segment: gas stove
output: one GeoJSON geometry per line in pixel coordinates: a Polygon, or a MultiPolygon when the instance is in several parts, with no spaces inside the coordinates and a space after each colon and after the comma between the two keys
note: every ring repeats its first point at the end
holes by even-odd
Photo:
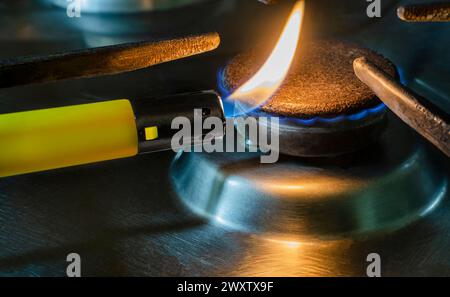
{"type": "MultiPolygon", "coordinates": [[[[368,255],[376,253],[382,258],[381,276],[450,276],[450,206],[448,190],[449,159],[383,106],[373,106],[362,113],[355,112],[345,116],[368,122],[383,119],[383,133],[377,134],[375,143],[344,154],[312,156],[294,149],[304,138],[293,139],[293,135],[310,132],[309,125],[330,125],[310,118],[286,119],[283,127],[291,133],[285,140],[287,148],[275,164],[261,164],[259,152],[227,153],[161,152],[124,159],[0,179],[0,276],[66,276],[67,254],[76,253],[82,257],[82,276],[367,276],[368,255]]],[[[124,74],[10,88],[0,90],[0,113],[88,103],[120,98],[155,96],[213,89],[225,91],[220,80],[223,70],[237,54],[254,49],[257,43],[263,53],[274,44],[292,6],[290,0],[268,7],[253,0],[241,1],[234,0],[172,1],[173,6],[158,6],[165,1],[117,1],[121,5],[111,6],[98,0],[78,18],[67,17],[64,1],[18,1],[0,1],[0,59],[30,55],[49,54],[76,49],[215,31],[219,32],[222,41],[219,49],[209,53],[124,74]]],[[[382,19],[367,18],[365,1],[308,1],[303,31],[304,39],[332,39],[357,44],[381,54],[395,64],[401,81],[445,112],[450,112],[450,58],[448,54],[450,26],[446,23],[412,25],[398,20],[395,9],[398,5],[417,1],[382,1],[382,19]]],[[[234,108],[225,101],[225,113],[232,113],[234,108]]]]}

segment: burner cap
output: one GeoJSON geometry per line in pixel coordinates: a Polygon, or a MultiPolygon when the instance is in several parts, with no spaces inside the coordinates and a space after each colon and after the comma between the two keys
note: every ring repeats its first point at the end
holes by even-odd
{"type": "MultiPolygon", "coordinates": [[[[299,52],[283,85],[278,91],[261,109],[265,112],[284,116],[304,118],[321,117],[327,117],[345,114],[351,114],[381,104],[373,92],[356,77],[353,70],[353,60],[358,57],[365,56],[391,75],[396,76],[396,68],[391,62],[380,55],[368,49],[362,48],[352,44],[347,44],[342,42],[321,40],[307,43],[301,46],[299,52]]],[[[226,88],[233,90],[253,76],[264,62],[265,58],[255,52],[246,52],[237,56],[229,63],[224,71],[224,83],[226,88]]]]}

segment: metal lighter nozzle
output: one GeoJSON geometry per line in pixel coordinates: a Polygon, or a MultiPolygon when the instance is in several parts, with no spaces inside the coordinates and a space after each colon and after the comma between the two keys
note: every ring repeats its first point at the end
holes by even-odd
{"type": "MultiPolygon", "coordinates": [[[[197,124],[203,128],[197,132],[193,131],[188,137],[183,139],[184,146],[203,144],[202,143],[206,135],[211,136],[211,129],[204,129],[204,121],[209,117],[219,118],[224,126],[225,120],[225,116],[221,98],[214,90],[204,91],[178,94],[155,99],[142,99],[135,103],[133,107],[136,117],[136,124],[138,131],[139,153],[146,153],[166,150],[175,149],[172,144],[172,137],[179,131],[172,124],[175,119],[182,117],[186,119],[185,123],[190,123],[192,127],[197,124]],[[158,138],[149,137],[148,132],[152,133],[150,129],[157,129],[158,138]],[[200,119],[201,123],[194,123],[200,119]]],[[[221,139],[224,135],[224,128],[220,131],[212,136],[216,139],[221,139]]]]}

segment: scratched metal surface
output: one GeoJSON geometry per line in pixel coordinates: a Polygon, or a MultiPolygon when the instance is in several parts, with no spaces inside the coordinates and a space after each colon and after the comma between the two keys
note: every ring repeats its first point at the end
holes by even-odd
{"type": "MultiPolygon", "coordinates": [[[[374,236],[317,241],[297,244],[268,239],[260,235],[231,228],[196,216],[182,205],[171,183],[169,168],[174,158],[174,153],[166,152],[126,159],[4,179],[0,179],[0,275],[33,276],[65,276],[66,254],[77,252],[82,256],[82,274],[86,276],[130,275],[135,276],[269,276],[288,276],[319,275],[324,276],[365,275],[367,253],[378,252],[382,257],[382,273],[386,276],[415,275],[450,275],[450,200],[448,196],[431,215],[398,231],[374,236]]],[[[269,10],[251,1],[228,1],[217,1],[216,6],[198,10],[205,22],[193,22],[178,33],[218,29],[223,37],[223,46],[218,52],[127,74],[116,76],[0,90],[0,112],[6,112],[90,102],[123,97],[134,98],[143,94],[155,95],[215,87],[215,72],[241,47],[249,46],[254,38],[263,35],[257,28],[265,28],[266,32],[277,31],[287,11],[285,7],[276,7],[269,10]],[[272,17],[274,24],[264,21],[264,17],[272,17]]],[[[75,25],[65,17],[65,13],[34,1],[0,1],[0,58],[33,54],[42,54],[132,39],[160,37],[171,33],[151,27],[153,32],[122,36],[86,31],[86,27],[75,25]]],[[[440,60],[443,65],[430,58],[432,50],[424,47],[418,36],[432,42],[438,36],[441,43],[450,41],[440,37],[450,28],[433,26],[413,28],[397,23],[392,13],[377,24],[363,26],[361,32],[347,34],[356,24],[349,24],[349,18],[324,18],[341,25],[333,27],[333,35],[362,42],[381,51],[404,69],[409,82],[444,107],[448,105],[449,86],[441,79],[450,71],[444,56],[440,60]],[[383,27],[396,32],[394,37],[386,36],[383,27]],[[402,32],[416,32],[414,36],[399,37],[402,32]],[[416,56],[431,68],[418,66],[416,56]],[[433,32],[430,39],[427,32],[433,32]]],[[[427,147],[427,152],[448,178],[448,160],[444,159],[431,147],[427,147]]],[[[329,11],[345,10],[359,22],[367,22],[360,11],[346,10],[334,0],[329,11]]],[[[306,34],[314,30],[323,35],[329,30],[309,19],[306,34]]],[[[449,46],[432,46],[435,51],[449,46]]],[[[130,23],[121,19],[125,26],[130,23]]]]}

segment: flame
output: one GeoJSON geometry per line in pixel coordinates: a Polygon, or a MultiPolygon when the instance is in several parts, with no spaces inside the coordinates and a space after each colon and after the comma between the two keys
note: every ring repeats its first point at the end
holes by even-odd
{"type": "Polygon", "coordinates": [[[267,100],[276,92],[283,82],[287,75],[293,60],[299,41],[305,6],[305,1],[301,0],[296,2],[294,7],[282,33],[276,45],[271,54],[264,64],[255,75],[235,91],[229,98],[238,102],[243,112],[247,112],[261,105],[267,100]]]}

